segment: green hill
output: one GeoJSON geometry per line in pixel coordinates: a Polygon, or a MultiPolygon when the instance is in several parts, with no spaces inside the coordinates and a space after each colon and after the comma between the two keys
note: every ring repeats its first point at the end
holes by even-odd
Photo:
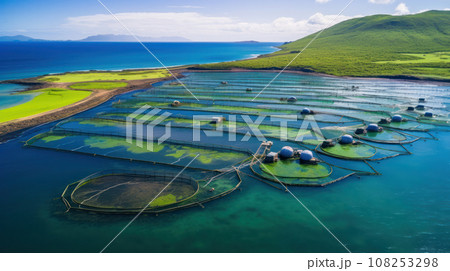
{"type": "MultiPolygon", "coordinates": [[[[419,14],[399,16],[383,15],[376,15],[352,19],[337,24],[323,31],[321,35],[290,65],[289,69],[318,72],[342,76],[412,76],[424,78],[450,79],[450,11],[430,11],[419,14]]],[[[255,69],[277,69],[282,68],[299,53],[317,33],[315,33],[299,40],[283,45],[280,51],[254,59],[215,64],[202,65],[198,68],[223,69],[237,67],[255,69]]]]}

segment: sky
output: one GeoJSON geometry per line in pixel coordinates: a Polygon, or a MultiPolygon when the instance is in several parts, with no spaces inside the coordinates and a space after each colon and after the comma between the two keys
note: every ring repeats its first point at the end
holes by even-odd
{"type": "Polygon", "coordinates": [[[176,0],[78,0],[74,1],[66,0],[0,0],[0,36],[13,35],[24,35],[36,38],[55,40],[74,40],[97,34],[130,34],[98,1],[102,1],[134,35],[149,37],[158,37],[179,36],[194,41],[241,41],[246,40],[269,41],[292,41],[334,24],[351,18],[376,14],[404,15],[417,13],[429,10],[450,10],[450,0],[355,0],[345,9],[343,8],[352,0],[205,0],[180,1],[176,0]]]}

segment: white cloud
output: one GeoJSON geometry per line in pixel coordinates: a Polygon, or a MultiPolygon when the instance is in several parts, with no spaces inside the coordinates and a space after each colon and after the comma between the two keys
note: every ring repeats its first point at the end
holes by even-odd
{"type": "MultiPolygon", "coordinates": [[[[299,20],[289,17],[280,17],[270,22],[258,23],[239,20],[229,17],[220,17],[206,16],[196,12],[165,12],[163,13],[153,12],[117,13],[117,18],[131,30],[135,34],[141,36],[161,37],[162,36],[180,36],[197,41],[226,41],[249,40],[272,41],[283,41],[294,40],[320,30],[332,23],[335,24],[352,17],[340,16],[333,21],[336,15],[326,15],[317,13],[305,20],[299,20]]],[[[63,26],[65,29],[77,34],[81,37],[89,35],[102,34],[128,34],[118,22],[109,14],[97,14],[87,16],[71,17],[67,19],[67,23],[63,26]]]]}
{"type": "Polygon", "coordinates": [[[326,3],[330,1],[331,0],[315,0],[315,2],[320,3],[326,3]]]}
{"type": "Polygon", "coordinates": [[[395,11],[395,15],[403,15],[410,14],[410,12],[408,8],[405,3],[401,3],[396,7],[395,11]]]}
{"type": "Polygon", "coordinates": [[[379,4],[390,4],[396,1],[394,0],[369,0],[370,3],[379,4]]]}

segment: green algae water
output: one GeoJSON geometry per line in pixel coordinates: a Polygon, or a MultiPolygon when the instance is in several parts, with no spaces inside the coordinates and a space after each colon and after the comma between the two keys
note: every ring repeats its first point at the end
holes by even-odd
{"type": "MultiPolygon", "coordinates": [[[[143,155],[139,151],[114,140],[100,138],[102,133],[124,134],[124,128],[119,125],[103,125],[93,122],[72,121],[61,125],[60,129],[87,131],[95,136],[63,137],[56,133],[41,139],[41,144],[52,144],[53,149],[24,147],[23,142],[54,127],[55,123],[31,129],[14,139],[0,145],[1,162],[0,203],[0,252],[99,252],[133,217],[126,215],[109,215],[75,210],[67,212],[59,197],[67,185],[94,173],[105,170],[162,171],[176,173],[180,170],[165,165],[88,155],[73,150],[77,148],[108,152],[117,155],[143,155]]],[[[322,188],[312,187],[290,187],[291,191],[353,252],[450,252],[450,192],[448,156],[450,149],[450,135],[444,126],[430,132],[440,140],[420,140],[406,146],[413,155],[403,155],[371,164],[383,175],[377,176],[354,176],[322,188]]],[[[219,199],[204,204],[204,209],[199,206],[158,215],[142,215],[109,247],[107,252],[346,252],[291,195],[251,178],[244,178],[239,190],[219,199]]],[[[383,114],[371,114],[362,110],[369,100],[365,95],[383,95],[402,98],[400,94],[406,90],[433,101],[429,109],[438,114],[447,112],[449,87],[435,85],[383,80],[346,79],[287,74],[282,74],[268,90],[284,98],[284,92],[311,95],[324,92],[337,93],[337,99],[355,100],[354,107],[344,111],[347,121],[376,120],[383,114]],[[345,97],[344,88],[357,84],[363,94],[345,97]]],[[[193,73],[182,79],[196,92],[218,89],[225,91],[245,91],[245,86],[251,84],[255,92],[274,77],[273,73],[193,73]],[[228,81],[228,86],[220,86],[220,81],[228,81]]],[[[152,101],[154,92],[172,90],[168,84],[160,84],[151,89],[122,95],[110,102],[75,117],[86,119],[117,110],[118,99],[126,105],[139,98],[136,94],[149,95],[152,101]]],[[[254,137],[245,142],[240,135],[237,142],[225,142],[226,136],[205,139],[208,144],[230,145],[255,151],[260,142],[254,137]]],[[[343,108],[330,106],[309,106],[322,114],[318,126],[324,127],[330,124],[320,122],[330,115],[339,122],[337,114],[343,112],[343,108]]],[[[257,103],[264,111],[297,110],[305,106],[271,103],[257,103]]],[[[191,153],[185,149],[171,149],[166,146],[159,151],[168,152],[171,163],[191,153]]],[[[186,140],[193,135],[189,128],[173,128],[172,140],[186,140]]],[[[210,165],[228,156],[210,152],[209,156],[198,162],[210,165]]],[[[220,102],[225,109],[245,108],[245,104],[238,101],[220,102]]],[[[192,115],[201,112],[172,108],[172,114],[192,115]]],[[[339,161],[342,166],[357,167],[357,161],[339,161]]],[[[274,139],[274,149],[291,144],[274,139]]],[[[400,102],[386,100],[387,106],[397,107],[400,102]]],[[[374,152],[370,148],[359,155],[374,152]]],[[[126,112],[127,106],[122,106],[121,113],[126,112]]],[[[184,174],[196,174],[188,169],[184,174]]],[[[328,169],[323,168],[323,174],[328,174],[328,169]]],[[[173,92],[173,99],[180,99],[173,92]]],[[[373,144],[380,148],[384,144],[373,144]]],[[[286,166],[296,168],[297,164],[286,166]]]]}

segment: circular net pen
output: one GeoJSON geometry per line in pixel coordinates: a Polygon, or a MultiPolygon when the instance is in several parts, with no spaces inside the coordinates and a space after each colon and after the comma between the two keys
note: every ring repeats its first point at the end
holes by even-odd
{"type": "Polygon", "coordinates": [[[423,124],[416,121],[412,121],[408,120],[409,121],[395,122],[391,122],[384,124],[380,124],[380,126],[392,129],[404,131],[412,131],[423,132],[427,132],[435,128],[433,125],[427,124],[423,124]]]}
{"type": "MultiPolygon", "coordinates": [[[[402,132],[387,129],[383,129],[382,131],[377,131],[373,132],[369,131],[364,131],[360,134],[356,131],[352,133],[353,136],[359,139],[371,142],[381,143],[388,144],[405,144],[412,143],[420,139],[420,137],[413,136],[402,132]]],[[[363,127],[359,129],[364,129],[363,127]]]]}
{"type": "Polygon", "coordinates": [[[166,172],[149,172],[115,171],[111,170],[95,173],[66,187],[61,196],[62,200],[68,210],[80,210],[104,213],[130,214],[142,212],[147,213],[161,213],[189,207],[199,206],[203,207],[203,203],[222,197],[236,190],[241,185],[241,178],[237,171],[231,171],[227,173],[222,173],[218,178],[211,177],[197,180],[186,174],[170,174],[166,172]],[[207,187],[207,180],[214,178],[207,187]]]}
{"type": "Polygon", "coordinates": [[[397,150],[389,149],[373,145],[352,139],[354,138],[350,135],[343,135],[342,137],[326,140],[316,146],[315,151],[319,154],[341,159],[350,160],[372,161],[376,161],[396,157],[400,155],[409,155],[412,153],[406,149],[402,144],[397,144],[403,149],[397,150]]]}
{"type": "MultiPolygon", "coordinates": [[[[331,140],[337,142],[343,135],[347,134],[360,140],[368,142],[384,144],[400,145],[412,143],[421,139],[437,139],[427,130],[410,130],[408,131],[388,128],[384,128],[381,124],[370,124],[368,125],[362,125],[344,126],[340,127],[336,126],[332,127],[325,127],[321,129],[322,134],[325,139],[331,140]],[[375,128],[375,131],[370,129],[368,128],[375,128]]],[[[305,141],[306,144],[315,145],[320,144],[324,141],[305,141]]],[[[345,147],[346,149],[350,149],[350,147],[345,147]]]]}

